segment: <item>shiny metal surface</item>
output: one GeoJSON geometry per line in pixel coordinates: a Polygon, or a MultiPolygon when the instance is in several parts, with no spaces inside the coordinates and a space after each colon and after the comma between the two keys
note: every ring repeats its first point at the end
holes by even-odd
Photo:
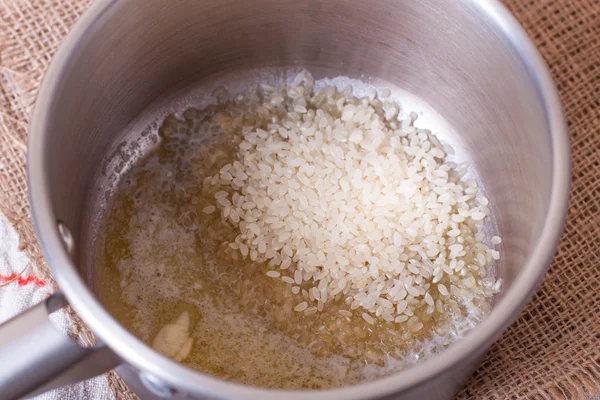
{"type": "Polygon", "coordinates": [[[163,382],[157,377],[147,372],[142,372],[138,375],[140,380],[147,390],[149,390],[152,394],[161,398],[170,398],[175,394],[175,390],[170,387],[163,382]]]}
{"type": "Polygon", "coordinates": [[[74,245],[75,245],[73,236],[68,228],[64,223],[59,221],[57,224],[58,232],[68,254],[71,255],[74,253],[74,245]]]}
{"type": "Polygon", "coordinates": [[[568,197],[570,168],[568,137],[559,100],[542,59],[512,17],[496,0],[417,0],[393,1],[320,0],[296,1],[182,0],[177,2],[120,0],[98,0],[71,32],[52,63],[40,91],[31,126],[28,169],[31,204],[38,234],[49,262],[70,304],[101,339],[134,368],[146,371],[177,390],[196,398],[291,399],[364,399],[368,398],[435,399],[451,398],[475,368],[488,347],[516,317],[542,279],[552,257],[564,223],[568,197]],[[90,235],[87,224],[98,198],[105,194],[95,186],[105,164],[123,149],[116,147],[127,127],[164,95],[215,76],[268,66],[305,67],[318,77],[343,75],[379,79],[415,95],[441,115],[457,134],[457,139],[485,183],[500,233],[504,240],[499,272],[507,284],[491,315],[466,338],[433,359],[390,377],[348,388],[308,392],[263,390],[225,382],[196,372],[157,354],[122,328],[99,303],[89,286],[94,277],[92,265],[85,262],[84,250],[90,235]],[[63,220],[75,237],[74,263],[63,246],[55,223],[63,220]]]}
{"type": "Polygon", "coordinates": [[[54,327],[49,319],[49,315],[67,304],[62,293],[56,293],[25,312],[0,325],[0,391],[2,399],[16,399],[28,394],[34,395],[37,389],[38,393],[94,377],[118,365],[120,361],[111,350],[102,345],[89,348],[83,348],[74,343],[54,327]]]}

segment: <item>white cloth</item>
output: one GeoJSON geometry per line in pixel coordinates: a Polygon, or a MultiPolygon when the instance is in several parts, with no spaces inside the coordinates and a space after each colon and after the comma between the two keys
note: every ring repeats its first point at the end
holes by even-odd
{"type": "MultiPolygon", "coordinates": [[[[4,215],[0,214],[0,323],[22,312],[46,298],[50,293],[47,287],[42,286],[40,281],[27,279],[30,275],[28,270],[23,274],[21,280],[14,280],[10,283],[6,283],[12,276],[24,270],[28,264],[28,258],[18,250],[18,235],[4,215]]],[[[114,400],[114,396],[109,388],[105,377],[101,376],[81,383],[48,392],[35,397],[36,400],[114,400]]],[[[60,310],[52,320],[65,332],[67,325],[66,318],[60,310]]],[[[36,373],[33,368],[31,374],[36,373]]]]}

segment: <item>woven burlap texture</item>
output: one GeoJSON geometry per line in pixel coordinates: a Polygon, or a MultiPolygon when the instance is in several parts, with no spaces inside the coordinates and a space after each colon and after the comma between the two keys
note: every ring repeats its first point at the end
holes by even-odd
{"type": "MultiPolygon", "coordinates": [[[[583,399],[600,392],[600,272],[600,127],[600,2],[596,0],[506,0],[505,3],[525,28],[547,62],[560,93],[567,114],[573,158],[573,183],[566,230],[550,271],[530,304],[519,318],[491,349],[483,364],[458,396],[462,399],[506,399],[510,398],[553,399],[583,399]]],[[[20,234],[22,247],[32,260],[31,271],[57,288],[45,263],[31,223],[27,200],[25,178],[25,158],[29,118],[41,78],[58,46],[72,25],[88,6],[90,0],[2,0],[0,6],[0,211],[7,215],[20,234]]],[[[111,372],[106,379],[118,399],[136,398],[115,374],[111,372]]],[[[92,343],[93,337],[72,311],[73,333],[84,343],[92,343]]]]}

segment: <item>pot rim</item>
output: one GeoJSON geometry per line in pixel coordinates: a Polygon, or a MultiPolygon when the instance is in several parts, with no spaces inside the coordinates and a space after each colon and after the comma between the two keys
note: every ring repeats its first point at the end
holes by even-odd
{"type": "Polygon", "coordinates": [[[537,89],[545,110],[552,141],[552,183],[549,206],[541,233],[518,277],[486,319],[468,334],[468,340],[460,340],[441,353],[410,368],[383,378],[353,386],[314,391],[298,391],[263,389],[224,381],[188,368],[161,355],[139,340],[119,324],[99,302],[83,280],[62,244],[56,225],[57,221],[50,198],[50,184],[45,167],[48,155],[43,151],[49,138],[47,129],[52,118],[53,98],[60,88],[75,54],[80,50],[95,24],[119,0],[97,0],[77,23],[64,41],[47,71],[41,86],[30,126],[27,171],[29,198],[35,228],[46,257],[60,287],[76,312],[89,326],[95,334],[126,362],[141,370],[149,372],[175,388],[194,394],[215,395],[237,398],[274,400],[283,398],[292,400],[309,399],[314,400],[338,398],[348,400],[384,396],[408,390],[424,383],[466,360],[473,360],[484,352],[522,310],[542,280],[555,252],[566,218],[570,185],[570,155],[569,138],[562,108],[557,92],[545,63],[523,29],[505,7],[496,0],[464,0],[502,31],[508,43],[519,55],[537,89]]]}

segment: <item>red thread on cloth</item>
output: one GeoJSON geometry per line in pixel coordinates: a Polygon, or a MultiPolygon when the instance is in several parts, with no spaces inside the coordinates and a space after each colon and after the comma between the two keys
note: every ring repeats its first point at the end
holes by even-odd
{"type": "Polygon", "coordinates": [[[40,287],[43,287],[47,284],[42,280],[33,276],[28,276],[26,277],[18,275],[15,273],[10,275],[0,275],[0,284],[10,283],[14,281],[20,286],[24,286],[31,283],[36,285],[40,287]]]}

